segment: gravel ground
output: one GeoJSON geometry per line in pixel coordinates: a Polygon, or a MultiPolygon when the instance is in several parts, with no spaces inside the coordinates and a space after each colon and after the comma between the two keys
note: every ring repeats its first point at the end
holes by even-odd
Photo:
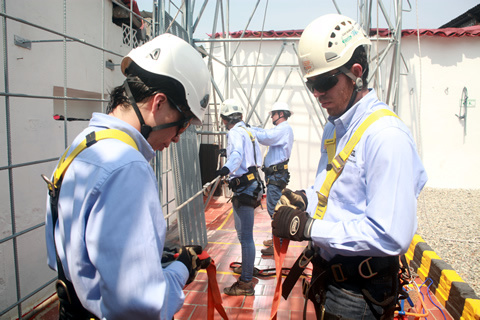
{"type": "Polygon", "coordinates": [[[438,255],[442,260],[451,265],[463,280],[470,285],[477,295],[480,297],[480,190],[474,189],[444,189],[424,188],[418,199],[418,227],[417,232],[438,255]]]}

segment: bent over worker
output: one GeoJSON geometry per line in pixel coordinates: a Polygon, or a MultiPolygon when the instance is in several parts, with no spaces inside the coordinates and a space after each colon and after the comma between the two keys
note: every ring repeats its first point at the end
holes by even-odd
{"type": "Polygon", "coordinates": [[[322,139],[322,152],[314,185],[296,194],[296,201],[303,196],[303,203],[295,209],[290,206],[279,206],[272,221],[273,235],[297,241],[311,240],[313,255],[313,269],[308,296],[314,303],[318,319],[392,319],[397,298],[399,263],[399,256],[406,252],[417,228],[416,207],[417,198],[427,180],[427,175],[417,152],[413,138],[406,125],[376,95],[375,90],[367,89],[368,67],[367,51],[370,41],[363,30],[353,19],[337,14],[331,14],[320,17],[309,24],[302,34],[299,44],[299,60],[307,86],[329,115],[322,139]]]}
{"type": "Polygon", "coordinates": [[[250,296],[255,294],[252,280],[253,276],[256,251],[253,237],[254,209],[259,206],[263,191],[263,186],[259,176],[258,169],[261,165],[260,148],[257,141],[243,120],[243,108],[235,99],[227,99],[222,103],[221,112],[222,121],[228,131],[227,138],[227,161],[221,169],[215,173],[221,176],[229,175],[229,187],[234,193],[232,198],[235,226],[241,246],[242,258],[241,266],[234,268],[233,272],[241,274],[237,281],[231,286],[224,289],[224,294],[236,296],[241,295],[250,296]]]}
{"type": "MultiPolygon", "coordinates": [[[[274,103],[270,112],[271,119],[274,127],[269,129],[265,129],[256,127],[250,127],[254,132],[259,143],[269,147],[263,163],[262,170],[265,175],[265,180],[267,187],[267,210],[270,216],[273,217],[275,207],[282,194],[282,190],[287,186],[290,178],[290,174],[288,170],[288,164],[291,154],[294,137],[293,131],[287,120],[292,113],[288,104],[280,101],[274,103]]],[[[263,242],[267,248],[261,250],[262,254],[268,256],[274,254],[272,240],[269,239],[263,242]]]]}
{"type": "Polygon", "coordinates": [[[46,236],[49,266],[60,274],[57,290],[60,300],[60,319],[171,319],[183,305],[185,284],[193,281],[199,265],[197,255],[202,248],[182,248],[177,260],[164,269],[161,263],[166,233],[166,224],[162,211],[155,175],[149,162],[158,150],[162,150],[179,141],[179,136],[191,124],[201,124],[208,101],[210,87],[208,70],[199,53],[184,40],[169,34],[164,34],[133,50],[122,60],[121,69],[126,78],[123,84],[114,88],[105,114],[94,113],[88,127],[76,137],[59,164],[67,163],[75,156],[66,170],[60,178],[61,190],[55,177],[50,185],[50,200],[57,196],[58,204],[47,203],[46,236]],[[78,149],[82,144],[86,148],[76,155],[78,149]]]}

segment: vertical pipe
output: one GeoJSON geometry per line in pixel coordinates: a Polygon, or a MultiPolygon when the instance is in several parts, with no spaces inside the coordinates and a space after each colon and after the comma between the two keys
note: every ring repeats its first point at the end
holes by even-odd
{"type": "MultiPolygon", "coordinates": [[[[7,155],[8,172],[9,188],[11,226],[12,234],[16,234],[16,226],[15,203],[13,180],[13,170],[10,166],[12,165],[12,145],[11,136],[10,113],[10,100],[9,96],[5,96],[5,109],[6,131],[7,155]]],[[[7,22],[6,17],[2,17],[3,27],[3,47],[4,69],[4,79],[5,93],[9,93],[9,72],[8,65],[7,32],[7,22]]],[[[19,272],[18,252],[17,239],[15,236],[12,240],[15,273],[16,293],[17,301],[21,300],[21,292],[19,272]]],[[[21,304],[17,304],[18,317],[21,318],[22,312],[21,304]]],[[[6,13],[6,6],[5,1],[2,1],[2,12],[6,13]]]]}

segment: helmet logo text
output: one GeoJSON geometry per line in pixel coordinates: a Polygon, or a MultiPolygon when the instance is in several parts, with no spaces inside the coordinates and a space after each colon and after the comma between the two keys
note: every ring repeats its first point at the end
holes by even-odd
{"type": "Polygon", "coordinates": [[[150,58],[153,60],[158,60],[161,51],[160,48],[158,48],[156,49],[149,54],[150,58]]]}

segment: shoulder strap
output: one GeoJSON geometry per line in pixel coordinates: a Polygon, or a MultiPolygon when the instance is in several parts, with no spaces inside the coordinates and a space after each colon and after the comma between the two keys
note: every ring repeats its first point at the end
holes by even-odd
{"type": "Polygon", "coordinates": [[[324,182],[319,191],[317,191],[318,198],[318,202],[314,217],[316,219],[323,219],[324,215],[326,211],[329,192],[333,184],[341,173],[349,156],[360,139],[368,127],[377,120],[385,116],[393,116],[399,118],[395,113],[387,109],[380,109],[368,116],[356,130],[342,151],[340,151],[338,155],[333,158],[331,162],[332,166],[332,170],[328,171],[327,175],[324,182]]]}
{"type": "Polygon", "coordinates": [[[255,136],[248,130],[243,126],[240,126],[240,128],[243,128],[248,134],[252,143],[253,151],[254,155],[255,167],[257,164],[256,155],[255,140],[255,136]]]}
{"type": "Polygon", "coordinates": [[[67,149],[60,159],[54,174],[54,178],[53,182],[55,187],[57,187],[58,182],[62,179],[65,172],[75,157],[82,151],[86,148],[96,143],[97,141],[105,139],[112,138],[119,140],[129,145],[138,150],[138,148],[134,140],[126,133],[122,131],[115,129],[106,129],[99,131],[94,131],[87,135],[85,140],[82,141],[72,152],[67,158],[66,156],[68,153],[69,149],[67,149]]]}
{"type": "Polygon", "coordinates": [[[327,151],[328,159],[328,166],[331,166],[332,161],[336,153],[336,130],[334,130],[333,137],[332,139],[326,139],[324,143],[325,147],[327,151]]]}

